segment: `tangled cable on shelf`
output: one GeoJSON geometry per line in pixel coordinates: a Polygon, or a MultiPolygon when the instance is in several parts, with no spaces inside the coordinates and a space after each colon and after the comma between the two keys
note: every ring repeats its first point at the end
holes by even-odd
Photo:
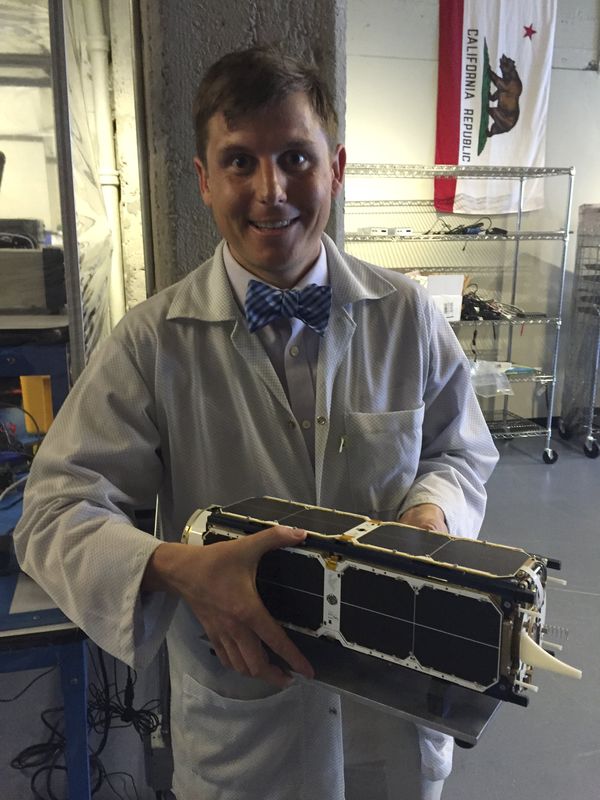
{"type": "MultiPolygon", "coordinates": [[[[89,687],[88,720],[88,731],[100,734],[100,742],[89,755],[92,780],[92,795],[96,794],[106,781],[115,796],[124,800],[128,800],[133,797],[140,800],[134,778],[131,774],[123,771],[107,772],[100,758],[106,745],[110,729],[123,728],[133,726],[140,738],[156,730],[161,722],[155,711],[159,705],[159,700],[151,700],[139,708],[134,708],[134,689],[138,674],[128,666],[124,689],[118,686],[116,660],[113,660],[113,681],[110,682],[103,652],[97,647],[97,664],[90,646],[88,651],[99,685],[91,683],[89,687]],[[123,781],[123,793],[116,789],[113,782],[117,776],[123,781]],[[133,795],[127,791],[127,780],[131,784],[133,795]]],[[[62,717],[64,710],[62,706],[47,709],[41,713],[41,721],[49,733],[45,741],[27,747],[11,760],[11,766],[18,770],[35,769],[29,781],[32,797],[36,800],[59,800],[55,787],[57,774],[66,772],[64,760],[66,742],[62,717]]],[[[38,676],[16,695],[3,702],[10,702],[21,696],[38,680],[51,672],[53,668],[38,676]]]]}
{"type": "Polygon", "coordinates": [[[506,303],[501,302],[493,298],[483,298],[479,295],[477,284],[469,284],[463,296],[462,304],[461,319],[469,321],[511,319],[524,316],[525,312],[520,307],[506,303]]]}

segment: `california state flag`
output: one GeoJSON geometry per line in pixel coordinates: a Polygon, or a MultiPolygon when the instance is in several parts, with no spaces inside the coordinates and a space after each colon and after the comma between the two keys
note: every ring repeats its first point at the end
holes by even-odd
{"type": "MultiPolygon", "coordinates": [[[[439,65],[436,146],[436,164],[528,167],[545,165],[546,125],[556,13],[556,0],[439,0],[439,65]]],[[[435,180],[435,205],[439,211],[487,214],[514,212],[518,210],[519,181],[458,178],[435,180]]],[[[543,207],[543,186],[541,180],[526,180],[524,187],[523,211],[543,207]]]]}

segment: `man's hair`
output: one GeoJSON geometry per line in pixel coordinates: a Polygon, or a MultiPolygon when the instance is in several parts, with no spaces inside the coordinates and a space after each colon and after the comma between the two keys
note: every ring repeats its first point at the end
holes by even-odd
{"type": "Polygon", "coordinates": [[[328,88],[315,68],[284,54],[274,46],[257,46],[228,54],[209,67],[198,88],[193,105],[193,115],[197,155],[205,164],[209,121],[214,114],[222,112],[228,126],[256,111],[282,101],[290,94],[296,92],[305,92],[312,108],[321,122],[332,151],[337,143],[338,118],[328,88]]]}

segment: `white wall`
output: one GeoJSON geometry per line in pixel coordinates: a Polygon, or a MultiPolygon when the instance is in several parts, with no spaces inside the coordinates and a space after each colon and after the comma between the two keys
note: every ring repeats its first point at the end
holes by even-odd
{"type": "Polygon", "coordinates": [[[438,5],[435,0],[380,0],[376,4],[365,0],[349,0],[347,38],[347,95],[346,140],[349,162],[366,162],[433,163],[434,155],[437,78],[437,55],[438,5]]]}

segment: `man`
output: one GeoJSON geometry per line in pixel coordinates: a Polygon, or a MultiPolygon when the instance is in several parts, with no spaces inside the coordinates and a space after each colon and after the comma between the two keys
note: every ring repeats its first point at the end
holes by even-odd
{"type": "MultiPolygon", "coordinates": [[[[70,395],[35,460],[15,544],[22,565],[96,642],[126,663],[142,666],[150,662],[166,633],[170,656],[175,790],[178,800],[291,800],[344,797],[339,699],[311,685],[312,667],[261,605],[254,584],[255,566],[264,551],[300,542],[306,533],[278,526],[243,540],[193,549],[177,543],[188,516],[198,507],[268,494],[466,535],[476,535],[485,506],[484,485],[497,456],[470,385],[468,366],[454,335],[425,292],[404,277],[342,255],[323,233],[333,199],[341,191],[345,162],[332,103],[316,72],[269,49],[255,48],[224,57],[206,73],[194,104],[200,191],[224,238],[211,259],[179,283],[133,309],[95,355],[70,395]],[[131,521],[134,509],[150,505],[157,494],[165,543],[139,532],[131,521]],[[268,662],[263,643],[282,656],[297,679],[268,662]],[[290,289],[307,289],[314,306],[290,289]]],[[[448,767],[448,744],[422,734],[424,750],[443,762],[440,774],[430,774],[423,792],[437,791],[448,767]]]]}

